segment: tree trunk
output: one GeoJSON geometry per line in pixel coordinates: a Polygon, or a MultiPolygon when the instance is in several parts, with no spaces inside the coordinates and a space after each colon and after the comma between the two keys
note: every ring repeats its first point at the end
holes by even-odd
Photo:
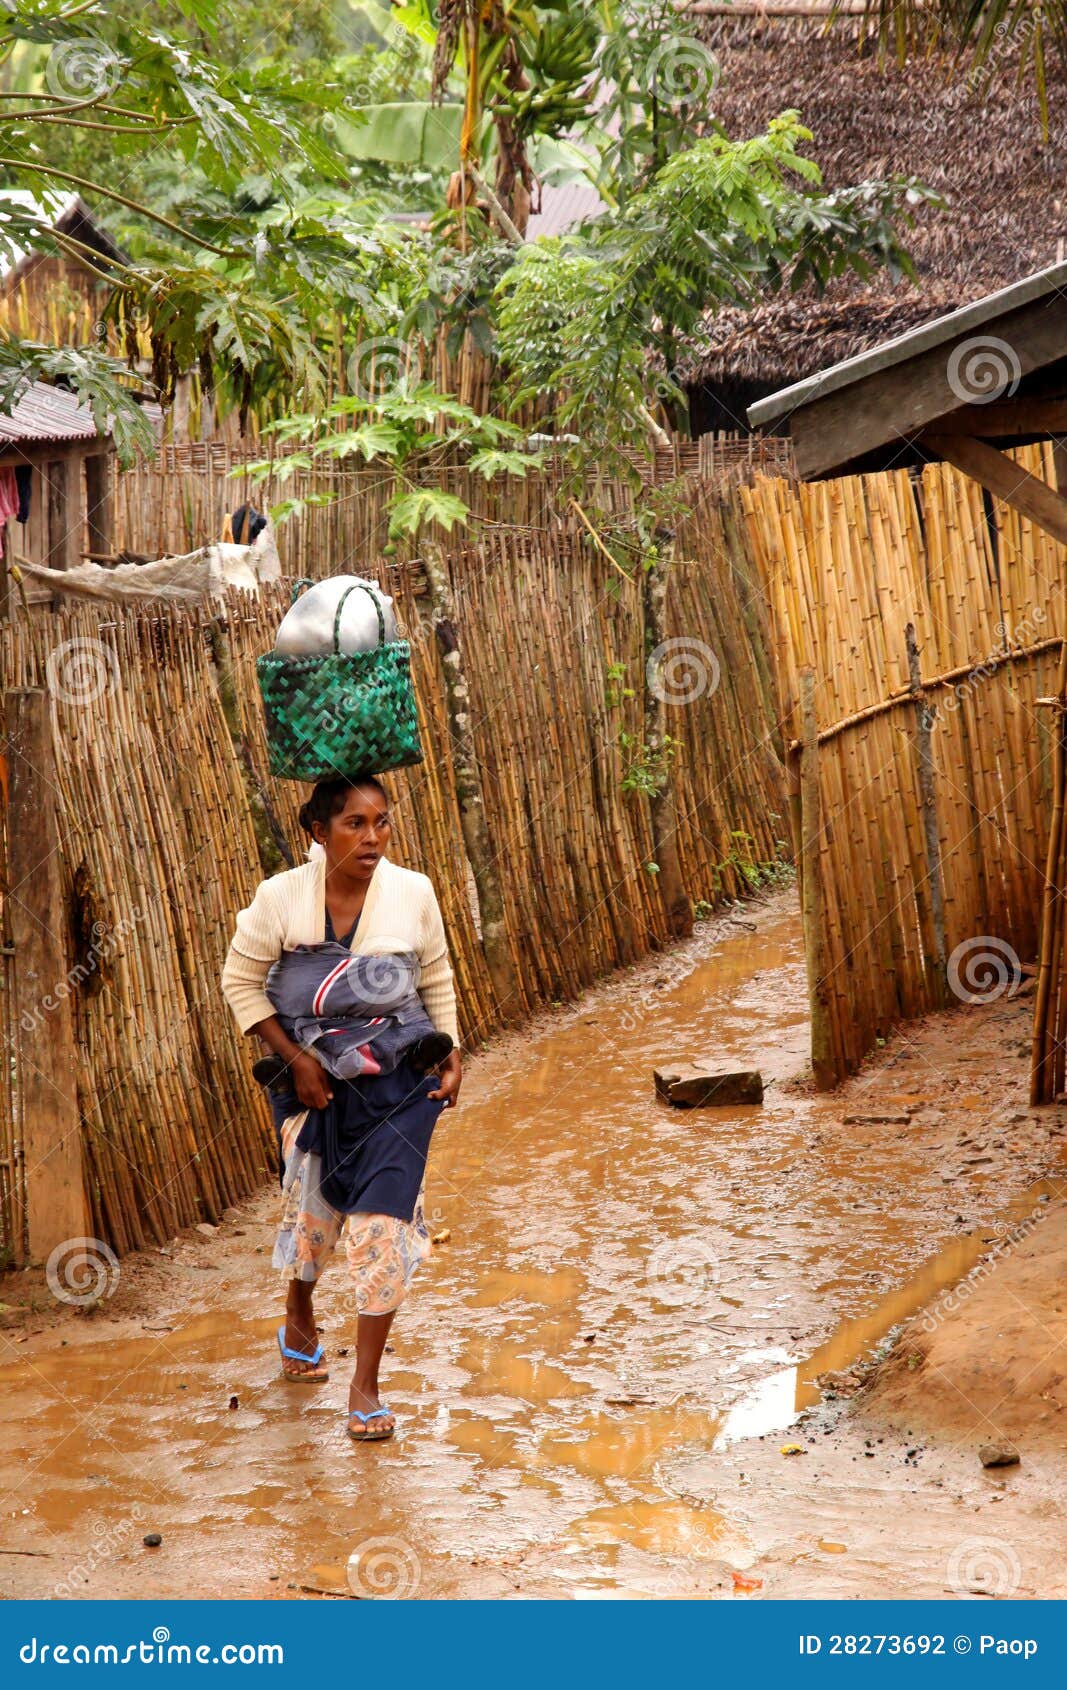
{"type": "Polygon", "coordinates": [[[231,649],[223,621],[213,617],[207,625],[217,686],[227,728],[238,760],[247,797],[261,867],[266,877],[294,866],[291,848],[268,796],[258,780],[247,744],[242,732],[233,673],[231,649]]]}
{"type": "Polygon", "coordinates": [[[452,760],[464,845],[475,884],[481,930],[481,941],[498,1008],[504,1025],[515,1024],[523,1015],[525,1007],[508,942],[502,894],[486,825],[482,793],[469,712],[469,692],[457,634],[453,594],[445,560],[440,551],[427,547],[425,563],[435,634],[441,655],[445,684],[452,760]]]}
{"type": "Polygon", "coordinates": [[[688,938],[693,932],[692,906],[683,878],[678,846],[677,819],[670,762],[662,755],[667,732],[666,697],[662,687],[655,687],[649,671],[651,657],[666,643],[665,612],[669,557],[658,557],[643,572],[642,587],[645,625],[644,716],[644,740],[647,754],[656,770],[649,805],[659,888],[668,931],[672,938],[688,938]]]}
{"type": "Polygon", "coordinates": [[[802,723],[802,746],[800,775],[802,920],[805,944],[811,1027],[811,1063],[816,1086],[821,1090],[831,1090],[837,1081],[833,1052],[833,1043],[826,961],[824,896],[820,862],[822,825],[814,670],[808,667],[800,671],[802,723]]]}

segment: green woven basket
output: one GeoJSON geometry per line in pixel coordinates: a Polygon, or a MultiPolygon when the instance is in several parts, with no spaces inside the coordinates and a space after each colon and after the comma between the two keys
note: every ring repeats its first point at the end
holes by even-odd
{"type": "MultiPolygon", "coordinates": [[[[278,777],[308,782],[337,775],[348,777],[361,773],[380,772],[422,762],[423,756],[419,739],[415,698],[410,673],[410,644],[404,640],[386,642],[384,619],[378,596],[364,583],[353,583],[340,598],[335,616],[332,654],[295,656],[272,652],[257,658],[256,669],[264,707],[270,773],[278,777]],[[340,621],[344,601],[357,586],[371,594],[378,615],[379,645],[372,650],[348,654],[339,650],[340,621]]],[[[294,602],[303,586],[315,584],[303,577],[294,584],[290,603],[294,602]]]]}

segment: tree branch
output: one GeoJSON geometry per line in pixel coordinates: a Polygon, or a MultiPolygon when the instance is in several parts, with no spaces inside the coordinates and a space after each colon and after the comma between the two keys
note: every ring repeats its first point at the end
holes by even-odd
{"type": "Polygon", "coordinates": [[[171,220],[143,205],[99,184],[50,166],[41,165],[14,158],[0,156],[0,166],[19,171],[26,171],[67,183],[114,201],[143,216],[203,249],[224,257],[231,257],[230,251],[200,238],[171,220]]]}

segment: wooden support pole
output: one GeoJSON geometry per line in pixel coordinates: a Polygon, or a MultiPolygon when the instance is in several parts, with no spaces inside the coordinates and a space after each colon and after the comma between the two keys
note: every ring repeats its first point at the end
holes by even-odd
{"type": "Polygon", "coordinates": [[[16,1069],[22,1109],[28,1252],[31,1260],[43,1260],[63,1241],[85,1237],[88,1230],[76,1081],[78,1065],[71,1007],[65,905],[57,852],[56,782],[48,697],[42,688],[9,689],[5,697],[8,770],[8,925],[15,952],[15,1000],[12,1022],[17,1036],[16,1069]]]}
{"type": "Polygon", "coordinates": [[[916,751],[925,855],[935,949],[934,958],[935,970],[934,993],[937,1004],[943,1004],[947,982],[943,882],[935,786],[935,769],[932,744],[933,713],[928,703],[921,676],[920,657],[914,623],[908,622],[905,633],[910,683],[916,709],[916,751]]]}
{"type": "Polygon", "coordinates": [[[809,991],[811,1026],[811,1062],[816,1085],[822,1090],[832,1089],[836,1081],[826,965],[825,917],[820,859],[822,832],[818,734],[815,707],[815,673],[811,667],[800,670],[802,741],[800,784],[801,816],[802,916],[809,991]]]}
{"type": "Polygon", "coordinates": [[[48,553],[46,562],[50,568],[66,570],[77,565],[80,559],[81,517],[80,501],[72,496],[76,479],[70,459],[62,459],[49,462],[46,473],[48,553]]]}
{"type": "Polygon", "coordinates": [[[1039,478],[1021,467],[995,447],[982,440],[960,435],[944,435],[931,432],[921,436],[920,443],[984,487],[995,496],[1021,513],[1061,543],[1067,545],[1067,499],[1039,478]]]}
{"type": "Polygon", "coordinates": [[[1052,1067],[1048,1060],[1048,1025],[1053,979],[1057,975],[1064,918],[1065,889],[1060,886],[1065,791],[1067,773],[1067,644],[1065,640],[1062,649],[1052,730],[1053,750],[1053,804],[1046,861],[1032,1037],[1030,1101],[1032,1105],[1052,1101],[1052,1067]]]}

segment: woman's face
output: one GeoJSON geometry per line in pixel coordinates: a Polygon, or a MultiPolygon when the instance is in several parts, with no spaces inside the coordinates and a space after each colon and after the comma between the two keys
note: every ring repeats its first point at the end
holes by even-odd
{"type": "Polygon", "coordinates": [[[391,823],[387,803],[373,787],[356,787],[347,794],[343,809],[327,824],[315,823],[315,836],[325,848],[329,868],[338,867],[356,879],[369,879],[387,846],[391,832],[391,823]]]}

